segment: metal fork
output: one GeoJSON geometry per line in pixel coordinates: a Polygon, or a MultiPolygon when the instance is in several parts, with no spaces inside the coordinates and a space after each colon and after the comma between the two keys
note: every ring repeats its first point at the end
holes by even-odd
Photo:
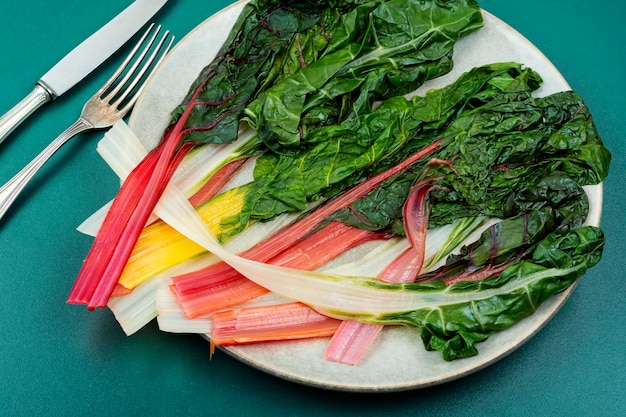
{"type": "Polygon", "coordinates": [[[153,23],[147,30],[120,66],[106,83],[86,102],[78,119],[46,147],[43,151],[0,189],[0,220],[29,181],[53,154],[73,137],[85,131],[110,127],[116,122],[125,116],[132,107],[139,96],[146,80],[163,59],[172,45],[174,39],[167,30],[156,45],[155,42],[161,29],[161,25],[155,28],[153,23]]]}

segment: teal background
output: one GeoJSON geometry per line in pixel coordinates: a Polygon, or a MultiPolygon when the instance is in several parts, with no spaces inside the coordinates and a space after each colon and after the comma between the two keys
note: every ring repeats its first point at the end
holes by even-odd
{"type": "MultiPolygon", "coordinates": [[[[207,344],[201,337],[164,334],[152,323],[130,338],[125,336],[108,310],[89,313],[80,307],[66,305],[64,300],[92,240],[77,233],[74,227],[113,195],[118,182],[94,151],[101,133],[85,134],[69,143],[48,163],[0,223],[0,416],[179,416],[331,416],[626,416],[625,389],[626,321],[624,317],[624,268],[626,249],[624,234],[625,163],[624,118],[626,100],[625,3],[618,1],[591,2],[580,0],[529,0],[522,2],[483,0],[480,4],[521,32],[550,58],[577,92],[584,97],[592,111],[599,130],[614,157],[610,174],[606,181],[602,223],[608,237],[603,261],[586,275],[562,310],[538,335],[501,361],[470,376],[431,388],[391,394],[352,394],[331,392],[287,382],[248,367],[219,351],[210,361],[207,344]]],[[[3,3],[0,25],[0,113],[7,110],[33,88],[33,83],[71,48],[129,4],[129,0],[86,1],[82,0],[22,0],[3,3]]],[[[0,182],[5,182],[76,118],[85,100],[100,86],[125,53],[121,53],[83,83],[37,113],[0,146],[0,182]]],[[[231,1],[172,0],[156,18],[180,38],[231,1]]]]}

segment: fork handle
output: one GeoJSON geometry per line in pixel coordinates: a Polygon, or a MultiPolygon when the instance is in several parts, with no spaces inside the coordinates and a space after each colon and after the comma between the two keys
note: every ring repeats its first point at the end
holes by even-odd
{"type": "Polygon", "coordinates": [[[93,129],[92,125],[82,118],[81,117],[56,138],[38,155],[16,175],[0,188],[0,220],[14,201],[30,180],[57,150],[70,139],[81,132],[88,130],[93,129]]]}
{"type": "Polygon", "coordinates": [[[0,119],[0,143],[2,143],[9,134],[37,109],[44,104],[52,100],[52,96],[47,89],[37,83],[34,89],[24,98],[5,114],[0,119]]]}

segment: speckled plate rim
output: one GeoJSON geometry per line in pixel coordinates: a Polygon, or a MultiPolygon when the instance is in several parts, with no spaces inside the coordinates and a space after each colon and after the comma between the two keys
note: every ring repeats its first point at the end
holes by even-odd
{"type": "MultiPolygon", "coordinates": [[[[327,340],[321,339],[269,343],[231,347],[221,349],[245,364],[272,375],[298,383],[331,390],[355,392],[393,392],[428,387],[460,378],[480,370],[500,360],[528,341],[548,323],[565,303],[576,287],[574,286],[544,302],[536,312],[507,330],[499,332],[478,346],[480,355],[450,362],[443,361],[439,352],[427,352],[422,344],[417,330],[405,328],[386,328],[376,345],[357,366],[349,366],[326,361],[322,356],[327,340]]],[[[169,120],[170,111],[182,100],[189,86],[199,72],[215,56],[247,0],[242,0],[223,9],[203,22],[180,41],[151,80],[130,117],[129,124],[147,148],[153,147],[160,137],[169,120]]],[[[537,70],[545,80],[538,94],[543,95],[569,89],[567,82],[555,67],[539,49],[511,27],[490,13],[483,11],[485,27],[463,38],[456,45],[454,55],[455,67],[449,74],[427,83],[415,93],[422,94],[429,89],[446,85],[472,67],[494,62],[517,61],[537,70]]],[[[602,184],[585,188],[592,204],[587,224],[599,225],[602,205],[602,184]]]]}

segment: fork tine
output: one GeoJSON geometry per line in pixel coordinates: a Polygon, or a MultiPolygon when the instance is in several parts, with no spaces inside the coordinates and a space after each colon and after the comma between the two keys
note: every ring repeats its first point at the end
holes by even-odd
{"type": "MultiPolygon", "coordinates": [[[[158,26],[148,41],[144,39],[141,40],[143,44],[145,44],[143,49],[138,56],[135,56],[138,51],[134,51],[131,55],[134,60],[133,64],[127,70],[125,67],[126,73],[122,79],[118,81],[113,89],[109,93],[108,91],[107,97],[115,97],[128,81],[144,59],[159,33],[161,26],[158,26]]],[[[147,35],[152,28],[152,26],[146,34],[147,35]]]]}
{"type": "Polygon", "coordinates": [[[120,65],[111,76],[105,83],[94,95],[94,97],[101,96],[105,92],[110,89],[113,84],[117,80],[129,63],[132,60],[154,26],[152,22],[148,28],[128,55],[120,65]]]}
{"type": "Polygon", "coordinates": [[[152,30],[155,24],[151,24],[150,26],[128,56],[120,66],[116,72],[117,76],[103,93],[102,99],[108,101],[104,97],[104,93],[106,93],[106,97],[115,97],[137,68],[144,58],[159,32],[161,27],[162,26],[158,26],[150,39],[146,43],[146,38],[152,30]],[[139,51],[139,49],[144,43],[146,44],[143,50],[136,56],[139,51]],[[127,68],[131,59],[134,61],[130,68],[127,68]],[[126,73],[118,82],[117,78],[121,77],[124,70],[126,73]]]}
{"type": "MultiPolygon", "coordinates": [[[[125,87],[125,91],[122,92],[113,104],[118,107],[122,102],[126,104],[119,110],[123,113],[129,110],[142,92],[145,82],[135,91],[135,87],[143,80],[148,78],[153,70],[157,68],[165,57],[173,43],[174,37],[170,37],[170,32],[166,31],[163,35],[158,43],[154,48],[152,52],[143,65],[135,75],[134,79],[125,87]],[[166,46],[165,43],[169,36],[169,41],[166,46]],[[145,76],[150,69],[150,74],[145,76]],[[134,95],[129,96],[134,90],[134,95]],[[157,61],[157,56],[159,57],[157,61]]],[[[137,65],[142,61],[154,42],[160,28],[159,27],[151,40],[146,46],[142,54],[140,59],[137,59],[137,65]]],[[[134,74],[137,67],[135,66],[132,70],[128,72],[128,77],[125,78],[123,83],[118,84],[121,86],[127,82],[129,77],[134,74]]]]}

